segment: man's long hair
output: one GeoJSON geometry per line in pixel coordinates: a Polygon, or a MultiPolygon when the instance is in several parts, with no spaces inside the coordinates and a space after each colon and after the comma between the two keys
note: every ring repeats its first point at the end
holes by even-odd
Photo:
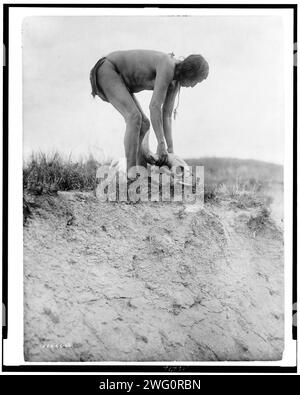
{"type": "Polygon", "coordinates": [[[195,79],[200,79],[202,80],[207,78],[209,71],[209,67],[208,63],[204,58],[202,55],[197,55],[194,54],[190,55],[182,61],[179,65],[179,74],[180,78],[195,79]]]}

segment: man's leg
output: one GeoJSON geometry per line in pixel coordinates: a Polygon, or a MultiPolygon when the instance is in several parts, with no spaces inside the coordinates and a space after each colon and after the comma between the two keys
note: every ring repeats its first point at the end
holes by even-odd
{"type": "Polygon", "coordinates": [[[139,141],[139,136],[142,123],[142,116],[127,88],[120,76],[114,69],[112,65],[109,61],[106,61],[97,72],[97,82],[101,87],[110,103],[121,113],[125,120],[126,124],[126,129],[124,141],[126,160],[127,158],[127,174],[128,178],[132,178],[135,174],[131,168],[137,165],[137,156],[139,141]]]}
{"type": "Polygon", "coordinates": [[[141,114],[142,118],[141,129],[140,129],[138,145],[137,156],[137,164],[142,166],[147,167],[147,163],[144,156],[142,155],[141,146],[143,139],[147,132],[150,128],[150,122],[143,110],[135,95],[133,94],[132,96],[135,103],[141,114]]]}

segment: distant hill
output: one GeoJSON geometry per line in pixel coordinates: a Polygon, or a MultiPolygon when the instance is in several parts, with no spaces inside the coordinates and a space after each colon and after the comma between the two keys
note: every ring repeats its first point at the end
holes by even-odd
{"type": "Polygon", "coordinates": [[[195,158],[185,159],[189,165],[204,165],[205,181],[206,185],[214,183],[218,184],[223,183],[229,184],[230,183],[239,183],[251,180],[256,182],[267,183],[283,183],[283,166],[278,164],[271,163],[250,159],[223,158],[211,157],[205,157],[201,158],[195,158]]]}

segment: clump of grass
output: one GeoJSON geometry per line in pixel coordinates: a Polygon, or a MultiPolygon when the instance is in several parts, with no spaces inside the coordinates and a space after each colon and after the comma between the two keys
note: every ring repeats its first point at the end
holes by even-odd
{"type": "Polygon", "coordinates": [[[204,202],[215,201],[219,198],[217,198],[218,190],[218,186],[214,184],[211,185],[207,184],[209,185],[204,185],[204,202]]]}
{"type": "Polygon", "coordinates": [[[265,207],[261,207],[253,216],[252,214],[247,222],[247,224],[248,228],[255,234],[256,234],[261,231],[266,227],[266,225],[270,223],[270,210],[265,207]]]}
{"type": "Polygon", "coordinates": [[[223,184],[219,186],[218,190],[218,194],[224,198],[222,199],[230,199],[230,205],[241,209],[245,209],[253,207],[258,207],[262,205],[263,201],[262,197],[258,194],[258,190],[255,183],[253,187],[249,188],[249,186],[245,184],[236,183],[235,185],[227,185],[223,184]]]}
{"type": "Polygon", "coordinates": [[[23,197],[23,225],[27,224],[26,223],[28,218],[30,218],[32,213],[31,214],[31,209],[29,204],[23,197]]]}
{"type": "Polygon", "coordinates": [[[66,159],[56,152],[51,155],[47,155],[44,153],[32,154],[28,161],[23,165],[23,188],[29,192],[34,194],[55,193],[59,190],[63,191],[76,190],[93,190],[96,184],[96,171],[100,164],[91,154],[87,160],[72,161],[71,157],[66,159]]]}
{"type": "Polygon", "coordinates": [[[265,199],[258,192],[259,188],[254,184],[250,189],[248,184],[242,183],[230,184],[205,184],[204,189],[204,202],[212,201],[217,202],[221,200],[225,200],[229,201],[231,206],[241,209],[246,209],[255,207],[259,207],[265,203],[265,199]]]}

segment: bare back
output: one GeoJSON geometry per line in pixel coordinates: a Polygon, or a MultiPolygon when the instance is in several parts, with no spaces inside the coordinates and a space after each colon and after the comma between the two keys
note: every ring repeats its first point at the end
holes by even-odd
{"type": "Polygon", "coordinates": [[[157,74],[161,72],[166,73],[171,76],[171,81],[173,77],[175,66],[178,61],[174,59],[169,55],[162,52],[150,50],[128,50],[124,51],[114,51],[105,57],[114,64],[122,76],[127,87],[133,94],[145,90],[154,90],[157,74]]]}

